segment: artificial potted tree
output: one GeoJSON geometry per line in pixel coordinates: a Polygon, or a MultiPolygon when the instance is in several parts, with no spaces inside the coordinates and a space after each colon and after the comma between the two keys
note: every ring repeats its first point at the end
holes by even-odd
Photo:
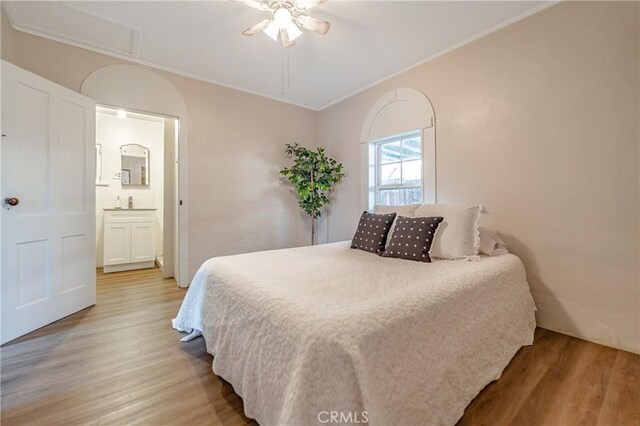
{"type": "Polygon", "coordinates": [[[294,164],[290,167],[283,168],[279,173],[293,185],[298,199],[298,204],[311,220],[311,244],[315,245],[316,221],[322,214],[322,208],[330,202],[328,195],[344,178],[343,165],[332,158],[327,157],[323,148],[312,150],[296,144],[286,144],[285,152],[287,157],[294,160],[294,164]]]}

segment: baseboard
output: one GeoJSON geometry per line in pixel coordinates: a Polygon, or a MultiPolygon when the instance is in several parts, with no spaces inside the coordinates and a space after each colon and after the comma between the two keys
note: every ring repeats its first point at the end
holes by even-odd
{"type": "Polygon", "coordinates": [[[605,346],[624,351],[631,353],[640,355],[640,351],[636,348],[627,347],[626,345],[617,344],[613,344],[609,341],[599,340],[600,339],[589,338],[573,331],[574,330],[569,330],[555,327],[547,325],[537,324],[538,327],[544,329],[548,330],[573,337],[578,339],[605,346]]]}
{"type": "Polygon", "coordinates": [[[141,269],[154,268],[155,266],[155,261],[148,261],[146,262],[130,263],[126,264],[114,265],[107,265],[103,267],[103,272],[105,273],[120,272],[124,271],[141,269]]]}
{"type": "Polygon", "coordinates": [[[630,304],[617,310],[612,310],[604,307],[595,300],[586,300],[578,301],[549,294],[533,292],[533,297],[537,307],[536,319],[538,326],[550,330],[595,343],[637,354],[640,353],[640,331],[637,325],[638,317],[637,309],[630,304]]]}

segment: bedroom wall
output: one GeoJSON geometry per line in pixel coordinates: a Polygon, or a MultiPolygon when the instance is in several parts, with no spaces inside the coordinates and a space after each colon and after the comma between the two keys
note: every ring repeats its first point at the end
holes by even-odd
{"type": "MultiPolygon", "coordinates": [[[[188,235],[189,277],[191,278],[203,261],[214,256],[307,244],[309,230],[288,188],[280,182],[277,171],[285,162],[283,148],[286,142],[297,142],[309,146],[317,145],[317,112],[171,73],[154,70],[171,82],[184,97],[188,111],[188,178],[189,186],[188,235]]],[[[101,66],[128,62],[119,59],[16,31],[12,28],[6,15],[2,12],[2,39],[1,58],[78,92],[83,80],[101,66]]]]}
{"type": "Polygon", "coordinates": [[[369,109],[382,94],[399,87],[415,88],[429,97],[436,111],[437,187],[439,203],[485,203],[489,213],[482,218],[483,225],[498,230],[510,247],[525,263],[541,326],[630,351],[640,352],[639,151],[639,2],[564,2],[434,59],[326,109],[319,113],[319,142],[346,166],[347,179],[339,188],[324,227],[328,241],[351,239],[360,214],[360,130],[369,109]]]}
{"type": "MultiPolygon", "coordinates": [[[[637,2],[565,2],[554,6],[377,85],[319,113],[163,71],[154,70],[169,80],[185,98],[189,114],[189,268],[191,276],[203,260],[211,256],[306,244],[309,232],[288,189],[279,183],[276,173],[283,161],[281,149],[285,142],[296,141],[309,146],[321,144],[346,166],[347,178],[339,187],[325,221],[319,227],[326,241],[351,239],[360,213],[360,178],[359,137],[362,123],[371,105],[383,94],[398,87],[414,87],[429,97],[436,111],[437,175],[438,202],[445,203],[483,202],[489,210],[482,223],[500,232],[514,252],[523,259],[536,303],[540,326],[640,353],[639,158],[638,142],[639,92],[639,6],[637,2]]],[[[99,67],[125,61],[15,31],[2,12],[2,58],[78,92],[84,78],[99,67]]]]}

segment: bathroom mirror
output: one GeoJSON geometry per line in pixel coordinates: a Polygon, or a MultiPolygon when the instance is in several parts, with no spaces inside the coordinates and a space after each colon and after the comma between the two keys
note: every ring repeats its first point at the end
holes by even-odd
{"type": "Polygon", "coordinates": [[[128,144],[120,146],[121,154],[121,182],[123,186],[149,186],[149,149],[139,144],[128,144]]]}

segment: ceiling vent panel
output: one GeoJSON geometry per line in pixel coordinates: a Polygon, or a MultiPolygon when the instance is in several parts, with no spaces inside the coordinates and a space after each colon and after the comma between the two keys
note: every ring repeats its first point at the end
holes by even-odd
{"type": "Polygon", "coordinates": [[[2,6],[15,29],[36,35],[83,47],[89,46],[98,49],[130,56],[137,56],[140,33],[139,29],[109,19],[92,13],[67,3],[55,1],[49,2],[40,2],[39,7],[29,7],[29,2],[2,2],[2,6]]]}

